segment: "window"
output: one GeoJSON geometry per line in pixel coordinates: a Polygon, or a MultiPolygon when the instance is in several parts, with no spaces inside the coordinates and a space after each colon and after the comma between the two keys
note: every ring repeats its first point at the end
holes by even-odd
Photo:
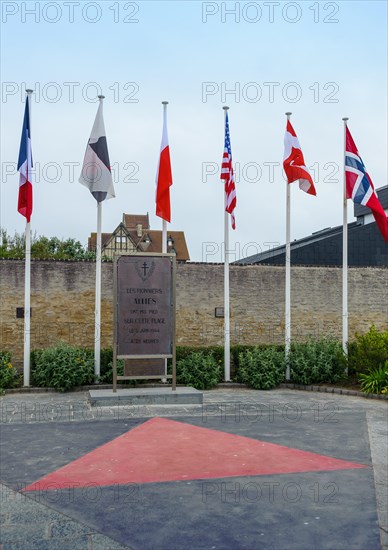
{"type": "Polygon", "coordinates": [[[127,237],[123,235],[117,235],[115,239],[116,246],[114,247],[117,249],[127,249],[127,237]]]}

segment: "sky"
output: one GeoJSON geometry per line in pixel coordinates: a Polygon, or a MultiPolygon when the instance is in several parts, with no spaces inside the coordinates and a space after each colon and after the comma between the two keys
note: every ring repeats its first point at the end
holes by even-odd
{"type": "MultiPolygon", "coordinates": [[[[162,131],[162,100],[168,101],[168,129],[173,177],[170,230],[184,230],[192,261],[223,262],[224,218],[224,192],[220,171],[224,140],[224,105],[229,106],[229,123],[237,192],[236,230],[229,229],[230,262],[285,242],[286,185],[282,169],[284,132],[288,110],[317,190],[317,198],[300,191],[296,181],[291,187],[291,240],[301,238],[324,228],[342,225],[343,147],[343,117],[349,117],[349,128],[376,188],[387,185],[387,5],[385,1],[292,2],[110,1],[93,2],[82,1],[1,2],[1,192],[0,225],[10,233],[25,231],[25,219],[17,212],[18,180],[17,166],[26,88],[34,89],[31,112],[33,163],[34,209],[31,221],[32,231],[38,235],[76,238],[86,246],[89,233],[96,231],[97,215],[96,201],[78,181],[86,146],[98,107],[97,94],[104,93],[104,120],[116,197],[103,203],[102,231],[111,233],[121,221],[123,213],[150,214],[151,229],[160,229],[163,221],[155,215],[155,181],[162,131]]],[[[353,221],[353,206],[349,204],[349,221],[353,221]]]]}

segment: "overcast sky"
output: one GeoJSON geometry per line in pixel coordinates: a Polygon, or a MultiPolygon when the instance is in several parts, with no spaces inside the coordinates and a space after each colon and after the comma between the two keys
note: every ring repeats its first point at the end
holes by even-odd
{"type": "MultiPolygon", "coordinates": [[[[223,184],[219,178],[224,136],[223,105],[228,104],[232,151],[237,181],[236,231],[230,230],[231,261],[285,242],[285,208],[286,186],[282,171],[285,111],[292,111],[292,122],[315,181],[317,197],[308,196],[292,184],[291,237],[297,239],[324,228],[342,224],[343,116],[349,116],[349,128],[376,188],[387,184],[387,5],[386,1],[294,2],[221,2],[179,1],[107,2],[2,2],[1,75],[2,84],[1,121],[1,225],[11,233],[24,231],[26,221],[17,211],[18,176],[16,172],[26,87],[35,89],[32,104],[32,144],[35,167],[32,228],[38,235],[74,237],[86,245],[89,233],[96,230],[96,201],[78,181],[86,145],[97,112],[97,93],[104,92],[104,119],[117,197],[103,204],[103,232],[114,231],[124,213],[150,213],[151,229],[161,229],[161,220],[155,216],[155,180],[162,130],[162,100],[168,100],[168,126],[174,184],[171,190],[172,230],[184,230],[192,261],[222,261],[224,203],[223,184]]],[[[349,204],[350,222],[354,210],[349,204]]]]}

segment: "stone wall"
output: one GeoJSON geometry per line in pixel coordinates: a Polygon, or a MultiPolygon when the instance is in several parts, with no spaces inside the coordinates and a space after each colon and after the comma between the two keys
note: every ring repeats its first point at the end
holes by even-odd
{"type": "MultiPolygon", "coordinates": [[[[94,301],[95,267],[94,262],[71,262],[33,261],[31,267],[31,348],[46,347],[60,340],[92,348],[94,344],[94,301]]],[[[250,344],[270,342],[282,343],[284,339],[284,267],[256,265],[241,266],[231,265],[230,273],[231,343],[250,344]]],[[[223,318],[215,318],[215,307],[223,307],[223,264],[192,264],[177,265],[177,344],[194,346],[221,345],[223,338],[223,318]]],[[[328,334],[341,338],[342,293],[342,269],[333,267],[293,267],[291,276],[292,338],[301,340],[310,334],[317,336],[328,334]]],[[[351,268],[349,272],[349,336],[367,331],[372,323],[379,329],[388,329],[388,270],[383,268],[351,268]]],[[[0,260],[0,266],[0,349],[11,350],[14,364],[21,365],[23,353],[23,319],[16,319],[16,308],[24,305],[24,261],[0,260]]],[[[113,280],[111,262],[102,265],[102,347],[112,346],[112,308],[113,280]]]]}

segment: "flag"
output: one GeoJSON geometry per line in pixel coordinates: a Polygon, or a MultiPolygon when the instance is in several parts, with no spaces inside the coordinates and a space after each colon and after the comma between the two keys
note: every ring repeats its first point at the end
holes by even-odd
{"type": "Polygon", "coordinates": [[[232,156],[229,129],[228,113],[226,111],[225,124],[225,137],[223,158],[222,161],[221,174],[220,178],[225,180],[225,211],[231,215],[231,224],[233,229],[236,228],[234,212],[236,205],[236,195],[234,173],[232,163],[232,156]]]}
{"type": "Polygon", "coordinates": [[[27,222],[30,222],[33,206],[32,177],[32,169],[33,165],[31,143],[30,115],[29,100],[29,95],[27,95],[26,100],[25,111],[19,153],[18,164],[17,168],[20,174],[19,183],[18,206],[18,212],[25,217],[27,222]]]}
{"type": "Polygon", "coordinates": [[[288,119],[284,141],[284,158],[283,165],[287,178],[288,184],[289,184],[299,179],[299,188],[311,195],[316,195],[316,192],[312,178],[306,166],[299,142],[295,132],[289,120],[288,119]]]}
{"type": "Polygon", "coordinates": [[[101,100],[87,146],[79,182],[87,187],[98,202],[115,197],[108,151],[107,143],[103,118],[103,107],[101,100]]]}
{"type": "Polygon", "coordinates": [[[156,180],[156,215],[169,223],[171,220],[170,189],[172,182],[172,175],[168,137],[167,126],[167,115],[166,110],[164,110],[163,119],[163,129],[160,154],[156,180]]]}
{"type": "Polygon", "coordinates": [[[351,198],[353,202],[370,208],[375,219],[377,225],[385,241],[388,245],[388,219],[375,191],[372,181],[366,170],[365,166],[359,154],[353,139],[347,126],[346,127],[346,140],[345,163],[346,189],[346,198],[351,198]]]}

